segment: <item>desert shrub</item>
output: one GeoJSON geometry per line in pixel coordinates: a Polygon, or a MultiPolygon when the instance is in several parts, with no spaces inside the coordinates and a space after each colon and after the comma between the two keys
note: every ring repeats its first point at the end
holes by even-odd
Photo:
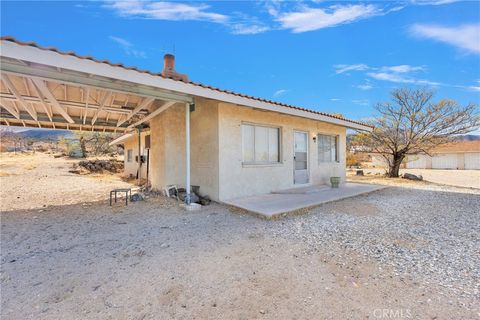
{"type": "Polygon", "coordinates": [[[361,164],[360,160],[358,156],[358,155],[348,152],[350,153],[347,153],[346,163],[347,167],[351,167],[360,166],[361,164]]]}

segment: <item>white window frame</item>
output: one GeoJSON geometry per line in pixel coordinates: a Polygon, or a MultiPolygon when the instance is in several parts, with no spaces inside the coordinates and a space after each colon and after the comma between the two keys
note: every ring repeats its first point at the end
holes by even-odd
{"type": "Polygon", "coordinates": [[[133,149],[127,149],[127,162],[132,162],[133,158],[133,149]]]}
{"type": "MultiPolygon", "coordinates": [[[[242,151],[242,165],[250,166],[265,165],[277,165],[282,163],[282,128],[279,126],[270,125],[262,124],[247,122],[242,122],[240,127],[241,129],[241,137],[242,141],[241,145],[242,151]],[[250,125],[248,126],[258,127],[269,128],[278,130],[278,157],[277,161],[244,161],[243,146],[244,143],[243,128],[244,125],[250,125]]],[[[255,140],[253,141],[253,145],[254,151],[254,159],[255,157],[255,140]]],[[[256,135],[254,133],[254,140],[256,135]]]]}
{"type": "Polygon", "coordinates": [[[318,163],[319,165],[329,163],[338,163],[340,162],[339,157],[339,146],[340,136],[338,135],[323,133],[317,133],[316,139],[317,145],[317,151],[318,163]],[[331,159],[327,161],[323,160],[321,160],[319,155],[320,151],[320,136],[326,136],[332,138],[334,138],[335,144],[335,154],[334,159],[331,159]]]}

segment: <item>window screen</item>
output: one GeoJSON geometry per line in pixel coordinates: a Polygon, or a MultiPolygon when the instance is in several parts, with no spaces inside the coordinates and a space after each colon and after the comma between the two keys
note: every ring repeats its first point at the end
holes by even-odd
{"type": "Polygon", "coordinates": [[[317,136],[318,150],[318,159],[319,163],[324,162],[331,162],[338,161],[338,136],[334,136],[318,134],[317,136]]]}
{"type": "Polygon", "coordinates": [[[127,150],[127,162],[132,162],[133,151],[134,150],[131,149],[127,150]]]}
{"type": "Polygon", "coordinates": [[[248,124],[242,124],[242,145],[243,163],[252,164],[279,163],[279,128],[268,127],[248,124]]]}

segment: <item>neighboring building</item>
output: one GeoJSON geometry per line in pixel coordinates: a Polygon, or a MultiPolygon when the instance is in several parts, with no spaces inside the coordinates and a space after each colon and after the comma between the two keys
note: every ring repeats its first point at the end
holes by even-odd
{"type": "MultiPolygon", "coordinates": [[[[440,145],[430,151],[430,155],[424,154],[420,154],[408,155],[404,160],[401,166],[402,168],[411,169],[443,169],[466,170],[480,170],[480,140],[476,140],[472,141],[461,141],[440,145]]],[[[372,166],[374,167],[387,168],[387,163],[384,157],[380,154],[370,153],[372,166]]]]}
{"type": "Polygon", "coordinates": [[[200,186],[200,192],[214,200],[220,201],[278,190],[315,184],[328,184],[331,176],[338,176],[345,182],[346,170],[346,128],[372,131],[369,125],[336,116],[237,93],[192,82],[184,75],[175,72],[173,55],[164,56],[164,71],[157,73],[141,70],[77,55],[39,46],[33,43],[23,43],[11,38],[3,38],[2,43],[2,69],[9,75],[1,89],[5,101],[15,101],[20,106],[24,100],[30,102],[34,109],[16,110],[13,103],[3,105],[0,120],[8,124],[100,131],[121,132],[126,134],[112,143],[124,143],[127,175],[137,176],[139,169],[142,177],[147,178],[153,188],[160,189],[172,184],[179,186],[192,185],[200,186]],[[146,159],[138,168],[138,136],[135,129],[142,126],[140,154],[146,159]],[[54,114],[44,114],[45,98],[32,96],[38,90],[52,105],[54,114]],[[150,143],[148,147],[145,142],[148,136],[150,143]]]}
{"type": "Polygon", "coordinates": [[[426,169],[435,169],[480,170],[480,140],[474,141],[464,141],[454,142],[438,146],[430,152],[431,155],[422,154],[414,155],[409,155],[406,160],[406,168],[413,169],[413,168],[426,169]]]}
{"type": "MultiPolygon", "coordinates": [[[[132,178],[138,178],[138,168],[139,170],[138,161],[138,135],[135,131],[121,136],[110,143],[110,145],[122,144],[124,147],[124,176],[132,178]]],[[[150,131],[142,131],[140,138],[140,151],[142,163],[141,169],[141,175],[142,179],[149,180],[150,174],[149,170],[150,168],[149,164],[150,152],[150,131]]]]}

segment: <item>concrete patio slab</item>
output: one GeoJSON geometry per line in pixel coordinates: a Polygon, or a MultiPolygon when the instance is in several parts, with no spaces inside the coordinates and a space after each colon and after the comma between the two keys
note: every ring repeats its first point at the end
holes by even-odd
{"type": "Polygon", "coordinates": [[[339,200],[371,192],[385,188],[385,186],[356,183],[344,183],[337,189],[324,185],[318,185],[277,191],[267,194],[263,194],[233,199],[224,201],[226,204],[249,211],[269,219],[274,218],[277,216],[298,210],[315,206],[325,203],[339,200]]]}

